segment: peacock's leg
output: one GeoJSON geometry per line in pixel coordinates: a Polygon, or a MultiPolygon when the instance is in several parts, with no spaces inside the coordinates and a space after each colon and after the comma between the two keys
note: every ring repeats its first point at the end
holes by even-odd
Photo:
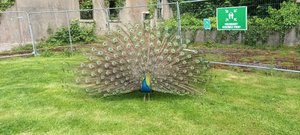
{"type": "Polygon", "coordinates": [[[146,94],[144,94],[144,101],[146,101],[146,94]]]}
{"type": "Polygon", "coordinates": [[[150,93],[148,93],[148,99],[150,102],[150,93]]]}

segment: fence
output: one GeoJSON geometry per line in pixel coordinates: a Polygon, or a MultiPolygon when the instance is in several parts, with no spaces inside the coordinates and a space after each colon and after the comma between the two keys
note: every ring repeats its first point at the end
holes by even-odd
{"type": "MultiPolygon", "coordinates": [[[[7,50],[5,49],[12,47],[10,46],[24,45],[28,43],[28,42],[32,42],[33,43],[32,33],[32,26],[30,22],[29,15],[27,12],[17,11],[11,11],[7,12],[0,12],[0,18],[8,21],[0,22],[0,24],[1,24],[8,27],[0,27],[0,37],[0,41],[2,42],[2,46],[0,49],[1,50],[7,50]]],[[[33,44],[33,48],[34,48],[34,44],[33,44]]]]}
{"type": "MultiPolygon", "coordinates": [[[[68,38],[68,43],[72,51],[73,49],[73,44],[76,40],[73,35],[77,33],[73,30],[71,24],[73,20],[79,20],[80,25],[85,25],[89,26],[96,24],[95,28],[97,34],[102,34],[116,27],[116,25],[128,23],[143,23],[143,20],[151,19],[151,25],[156,25],[160,22],[165,19],[174,18],[173,14],[171,10],[167,8],[171,5],[180,5],[177,3],[167,3],[159,5],[163,9],[160,17],[157,17],[157,11],[150,13],[148,9],[156,9],[158,5],[154,4],[137,6],[126,7],[108,8],[97,8],[85,10],[75,10],[53,11],[27,12],[23,12],[19,11],[15,12],[0,12],[3,14],[15,14],[16,17],[10,16],[12,18],[22,18],[23,23],[19,21],[14,24],[7,21],[7,17],[2,18],[6,24],[2,24],[1,34],[3,38],[0,41],[3,49],[10,49],[9,47],[16,47],[20,44],[22,46],[31,42],[34,55],[38,55],[38,52],[41,52],[44,44],[41,44],[38,42],[47,40],[50,36],[59,31],[63,28],[68,30],[68,32],[61,36],[68,38]],[[81,12],[89,12],[92,11],[93,15],[93,19],[89,20],[85,19],[81,20],[80,17],[81,12]],[[112,13],[109,13],[113,10],[118,10],[119,17],[113,16],[112,18],[112,13]],[[10,41],[7,45],[8,47],[4,47],[4,41],[10,41]],[[13,33],[14,35],[11,36],[6,33],[13,33]],[[17,27],[17,25],[22,25],[21,27],[17,27]],[[20,39],[16,34],[19,34],[20,39]],[[21,13],[25,15],[20,16],[21,13]],[[17,30],[23,30],[20,32],[17,30]]],[[[180,19],[180,14],[176,14],[180,19]]]]}
{"type": "MultiPolygon", "coordinates": [[[[201,1],[190,1],[165,3],[144,5],[140,6],[109,8],[97,8],[86,10],[75,10],[53,11],[29,12],[0,12],[3,14],[11,14],[11,23],[7,22],[6,26],[11,26],[9,27],[0,27],[1,35],[8,33],[12,33],[12,35],[6,36],[6,39],[1,39],[3,36],[0,37],[0,41],[8,40],[13,42],[7,44],[18,44],[23,45],[30,42],[32,45],[33,54],[38,56],[38,53],[43,51],[42,49],[44,45],[37,42],[46,40],[55,33],[62,30],[62,28],[67,31],[58,36],[65,37],[66,41],[63,41],[69,44],[69,49],[73,50],[74,41],[75,42],[79,41],[76,38],[77,31],[72,28],[72,20],[79,20],[81,25],[87,26],[88,27],[96,24],[95,29],[97,34],[102,34],[110,30],[114,29],[116,25],[123,23],[141,23],[146,19],[151,19],[151,25],[158,25],[165,20],[174,19],[176,23],[174,27],[180,37],[180,43],[182,43],[184,38],[189,38],[194,41],[203,42],[210,41],[223,43],[227,44],[232,43],[241,43],[244,31],[235,33],[237,38],[231,39],[230,35],[226,31],[218,32],[216,30],[204,31],[200,23],[186,25],[185,22],[182,22],[182,17],[185,17],[186,13],[194,14],[199,13],[200,18],[206,18],[215,16],[215,7],[211,8],[204,7],[211,1],[199,0],[201,1]],[[80,17],[81,12],[92,12],[94,20],[80,20],[80,17]],[[222,39],[218,38],[218,33],[225,35],[229,35],[222,39]],[[193,33],[189,32],[192,28],[197,30],[193,33]],[[201,14],[203,10],[207,10],[207,14],[201,14]],[[116,11],[119,16],[113,15],[116,11]],[[191,3],[195,5],[192,8],[190,5],[191,3]],[[9,31],[16,31],[14,32],[7,32],[9,31]]],[[[253,7],[258,7],[254,4],[247,5],[245,2],[245,6],[254,11],[253,7]]],[[[275,2],[272,6],[276,8],[280,8],[278,6],[282,0],[275,2]]],[[[233,65],[238,66],[236,63],[222,63],[225,65],[233,65]]],[[[211,62],[214,64],[223,64],[220,62],[211,62]]],[[[272,37],[269,41],[274,41],[272,37]]],[[[1,18],[6,20],[10,18],[1,18]]],[[[266,14],[262,13],[262,17],[266,14]]],[[[258,14],[256,11],[254,15],[258,14]]],[[[223,4],[218,6],[224,6],[223,4]]],[[[228,6],[234,6],[233,4],[228,6]]],[[[252,65],[247,67],[253,67],[252,65]]],[[[259,1],[257,1],[258,5],[259,1]]]]}
{"type": "MultiPolygon", "coordinates": [[[[94,19],[96,23],[96,30],[98,34],[111,29],[120,22],[125,23],[129,22],[134,23],[140,23],[142,19],[140,13],[142,13],[146,16],[154,13],[149,13],[149,10],[154,9],[155,15],[157,15],[158,10],[163,9],[161,16],[156,16],[153,20],[154,26],[159,21],[166,19],[175,18],[177,22],[175,27],[178,29],[178,33],[181,37],[190,38],[193,40],[202,42],[209,40],[217,40],[216,31],[212,31],[204,33],[201,31],[197,31],[196,37],[191,37],[190,32],[182,33],[182,30],[184,30],[192,28],[201,29],[202,25],[198,24],[181,25],[181,17],[185,15],[186,13],[195,14],[201,18],[206,18],[215,16],[215,7],[209,7],[214,2],[205,0],[200,0],[196,1],[184,1],[180,3],[178,2],[143,5],[143,6],[122,7],[114,8],[108,8],[85,10],[75,10],[53,11],[31,12],[2,12],[2,14],[16,14],[10,17],[13,23],[8,22],[10,27],[1,27],[3,33],[11,33],[13,32],[5,32],[9,29],[9,31],[17,31],[13,34],[19,33],[19,35],[6,36],[2,36],[2,38],[6,37],[14,39],[2,39],[1,41],[11,41],[11,43],[4,43],[7,47],[8,44],[23,45],[28,43],[29,35],[32,40],[33,52],[36,53],[36,42],[47,39],[50,35],[56,32],[58,28],[65,27],[69,28],[68,32],[69,42],[71,49],[73,44],[72,39],[72,32],[70,29],[71,20],[80,19],[80,12],[85,11],[93,11],[94,19]],[[111,17],[112,13],[109,12],[113,10],[119,10],[119,20],[111,17]],[[29,26],[30,23],[31,29],[26,29],[30,34],[24,33],[24,26],[29,26]],[[204,16],[203,12],[210,12],[204,16]],[[170,10],[165,10],[167,6],[170,10]],[[132,16],[126,18],[123,16],[132,16]],[[205,39],[208,37],[212,37],[213,38],[205,39]]],[[[262,17],[268,13],[262,13],[268,5],[278,9],[280,4],[283,0],[278,0],[274,2],[270,1],[269,3],[261,4],[263,0],[259,0],[252,3],[233,3],[233,5],[226,5],[226,3],[222,5],[217,5],[218,7],[223,6],[236,6],[240,5],[248,7],[248,10],[252,10],[259,5],[261,11],[250,13],[256,15],[260,13],[262,17]]],[[[268,41],[260,41],[263,42],[267,42],[271,44],[279,43],[275,40],[278,35],[274,34],[275,36],[271,37],[268,41]]],[[[227,43],[232,43],[231,39],[227,39],[218,42],[227,43]]],[[[238,33],[237,42],[240,43],[242,37],[238,35],[241,33],[238,33]]],[[[3,20],[7,20],[4,17],[3,20]]],[[[284,42],[288,44],[290,42],[284,42]]]]}

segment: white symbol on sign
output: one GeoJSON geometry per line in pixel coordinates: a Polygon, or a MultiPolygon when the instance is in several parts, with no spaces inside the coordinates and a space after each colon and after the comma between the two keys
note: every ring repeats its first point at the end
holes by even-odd
{"type": "Polygon", "coordinates": [[[229,20],[230,19],[233,19],[234,17],[234,15],[231,11],[228,15],[229,20]]]}
{"type": "Polygon", "coordinates": [[[227,17],[225,21],[228,21],[232,19],[235,21],[237,21],[237,18],[234,18],[234,13],[238,12],[237,11],[237,9],[234,9],[233,12],[229,12],[229,10],[225,10],[225,11],[228,15],[228,19],[227,17]]]}

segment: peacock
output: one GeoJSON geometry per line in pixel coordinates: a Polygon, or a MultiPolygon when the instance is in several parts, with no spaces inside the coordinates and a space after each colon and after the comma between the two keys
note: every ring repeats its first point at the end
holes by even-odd
{"type": "Polygon", "coordinates": [[[128,93],[135,91],[141,91],[144,95],[144,100],[150,100],[150,93],[159,92],[184,95],[187,94],[193,94],[202,93],[205,91],[198,86],[205,84],[207,81],[207,72],[209,68],[209,64],[194,50],[188,50],[186,44],[188,41],[181,45],[180,37],[168,27],[158,26],[151,26],[146,22],[143,24],[126,24],[118,26],[114,31],[106,32],[104,42],[98,45],[92,45],[85,53],[88,59],[87,62],[83,62],[78,69],[80,75],[76,80],[78,84],[83,84],[87,92],[94,94],[98,94],[105,96],[128,93]]]}

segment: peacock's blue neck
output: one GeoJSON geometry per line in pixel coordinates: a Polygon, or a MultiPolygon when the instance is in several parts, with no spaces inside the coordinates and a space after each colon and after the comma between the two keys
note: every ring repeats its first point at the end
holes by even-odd
{"type": "Polygon", "coordinates": [[[151,78],[150,73],[146,73],[141,85],[141,92],[146,93],[152,92],[151,91],[151,78]]]}

